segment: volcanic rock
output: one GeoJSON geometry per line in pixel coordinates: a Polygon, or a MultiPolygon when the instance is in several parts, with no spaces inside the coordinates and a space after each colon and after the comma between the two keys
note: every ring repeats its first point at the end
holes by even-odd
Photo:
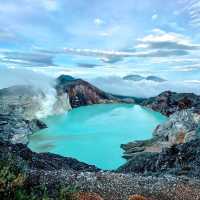
{"type": "Polygon", "coordinates": [[[127,102],[127,101],[117,98],[112,95],[101,90],[89,83],[81,79],[75,79],[72,77],[63,75],[57,78],[57,83],[56,88],[58,95],[60,95],[64,93],[67,93],[69,97],[71,107],[74,108],[86,105],[105,103],[107,103],[127,102]]]}

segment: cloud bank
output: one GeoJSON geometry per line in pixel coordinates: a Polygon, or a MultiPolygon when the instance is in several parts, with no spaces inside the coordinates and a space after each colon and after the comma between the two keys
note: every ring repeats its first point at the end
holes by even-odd
{"type": "Polygon", "coordinates": [[[13,66],[11,65],[18,65],[22,67],[29,67],[38,66],[42,67],[55,66],[54,61],[53,61],[55,56],[54,54],[56,53],[52,52],[44,52],[40,51],[30,52],[24,52],[18,51],[20,52],[14,51],[3,50],[1,51],[0,52],[0,62],[6,64],[13,66]]]}
{"type": "Polygon", "coordinates": [[[200,52],[200,44],[193,44],[192,40],[184,35],[173,32],[168,32],[158,29],[153,29],[151,34],[145,36],[145,37],[137,39],[137,45],[133,46],[132,50],[124,51],[118,50],[120,51],[112,50],[89,49],[69,48],[65,48],[64,51],[67,54],[72,54],[85,56],[89,56],[100,57],[103,61],[107,59],[108,60],[116,60],[116,62],[124,58],[130,57],[137,58],[144,58],[159,57],[157,58],[166,57],[172,57],[190,55],[192,52],[196,51],[200,52]]]}
{"type": "Polygon", "coordinates": [[[182,82],[184,81],[167,81],[160,83],[152,81],[144,80],[136,82],[132,81],[124,80],[121,78],[116,76],[113,76],[109,77],[99,77],[95,79],[93,79],[87,80],[90,82],[103,90],[111,93],[116,94],[127,96],[141,97],[146,98],[155,96],[159,94],[164,91],[170,90],[176,92],[192,92],[200,95],[200,81],[196,80],[182,82]]]}

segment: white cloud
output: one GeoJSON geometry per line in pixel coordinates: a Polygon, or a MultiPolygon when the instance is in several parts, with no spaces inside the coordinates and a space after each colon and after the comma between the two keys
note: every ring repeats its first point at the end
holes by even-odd
{"type": "Polygon", "coordinates": [[[173,32],[166,32],[162,30],[158,29],[153,29],[151,34],[137,40],[140,42],[136,47],[139,48],[159,49],[163,49],[190,50],[195,50],[200,48],[200,44],[193,44],[190,38],[182,34],[177,33],[173,32]]]}
{"type": "Polygon", "coordinates": [[[158,19],[158,15],[156,14],[155,14],[152,16],[152,20],[154,20],[158,19]]]}
{"type": "Polygon", "coordinates": [[[147,98],[150,97],[155,96],[167,90],[170,90],[176,92],[193,92],[197,94],[200,94],[200,80],[175,81],[168,81],[160,83],[146,80],[137,82],[124,80],[122,78],[114,76],[110,77],[101,77],[94,79],[90,80],[91,83],[104,90],[104,91],[116,94],[128,96],[141,97],[147,98]]]}
{"type": "Polygon", "coordinates": [[[141,39],[138,40],[141,42],[164,42],[169,41],[174,42],[178,42],[186,44],[190,43],[190,39],[185,36],[181,34],[170,32],[166,32],[162,30],[158,29],[153,29],[153,34],[148,35],[141,39]]]}
{"type": "Polygon", "coordinates": [[[97,18],[95,19],[94,20],[94,24],[98,26],[100,26],[104,24],[105,23],[102,19],[98,18],[97,18]]]}
{"type": "Polygon", "coordinates": [[[107,57],[112,56],[110,57],[115,56],[123,57],[134,56],[135,54],[135,53],[123,51],[116,51],[112,50],[108,51],[109,50],[92,49],[82,49],[70,48],[66,48],[65,47],[64,52],[69,53],[80,55],[91,56],[104,57],[109,56],[107,57]]]}

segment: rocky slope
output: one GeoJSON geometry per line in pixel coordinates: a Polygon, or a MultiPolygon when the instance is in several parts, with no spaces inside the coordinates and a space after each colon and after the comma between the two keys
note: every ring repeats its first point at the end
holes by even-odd
{"type": "Polygon", "coordinates": [[[166,91],[155,97],[150,98],[142,101],[141,105],[152,109],[163,114],[167,116],[169,116],[177,111],[184,110],[182,109],[194,108],[195,113],[196,112],[200,112],[200,96],[196,95],[192,93],[177,93],[169,91],[166,91]]]}
{"type": "Polygon", "coordinates": [[[171,115],[165,123],[158,125],[158,127],[154,130],[153,137],[157,138],[163,141],[167,141],[169,143],[169,147],[175,144],[180,144],[188,142],[192,140],[198,139],[200,136],[199,128],[200,122],[200,114],[196,113],[193,109],[183,109],[185,110],[178,111],[171,115]]]}
{"type": "Polygon", "coordinates": [[[56,88],[58,95],[66,94],[67,93],[69,97],[71,107],[74,108],[86,105],[96,104],[105,103],[114,103],[123,102],[128,103],[126,102],[132,103],[135,101],[131,99],[127,100],[128,99],[121,99],[103,91],[94,86],[87,82],[81,79],[74,79],[73,77],[65,75],[61,75],[61,76],[57,78],[57,83],[56,88]]]}
{"type": "MultiPolygon", "coordinates": [[[[188,179],[170,176],[166,176],[160,177],[150,176],[146,177],[136,174],[122,174],[110,172],[79,172],[68,170],[62,170],[48,171],[43,170],[39,171],[29,171],[28,176],[27,185],[41,185],[42,183],[46,183],[46,187],[48,192],[54,200],[56,199],[57,193],[57,188],[61,185],[75,185],[79,191],[96,194],[101,197],[101,200],[130,200],[131,195],[138,194],[144,196],[146,200],[198,200],[200,197],[200,183],[194,179],[186,178],[188,179]]],[[[86,198],[84,199],[78,199],[81,200],[95,200],[95,198],[86,198]]]]}
{"type": "Polygon", "coordinates": [[[126,164],[120,167],[117,171],[123,173],[137,173],[149,176],[150,175],[162,176],[165,174],[169,174],[177,176],[185,176],[195,178],[193,177],[200,179],[200,138],[183,144],[179,144],[175,145],[170,148],[163,149],[161,153],[155,152],[151,153],[147,152],[133,154],[126,164]]]}
{"type": "Polygon", "coordinates": [[[15,165],[26,171],[35,170],[55,171],[56,170],[74,170],[84,172],[84,171],[91,172],[96,172],[100,170],[94,166],[86,164],[75,159],[71,158],[67,158],[57,155],[49,153],[36,153],[31,151],[26,145],[20,144],[11,144],[10,142],[6,142],[2,140],[0,142],[0,161],[7,160],[11,160],[12,163],[15,163],[15,165]]]}
{"type": "Polygon", "coordinates": [[[0,90],[0,139],[6,141],[10,141],[14,143],[22,143],[26,144],[28,141],[28,135],[29,135],[36,131],[46,127],[44,123],[36,118],[36,113],[41,109],[41,105],[40,100],[44,95],[41,91],[28,86],[15,86],[13,87],[7,88],[0,90]]]}
{"type": "MultiPolygon", "coordinates": [[[[60,187],[65,185],[66,187],[72,186],[83,192],[100,195],[103,200],[129,200],[129,198],[135,194],[138,194],[143,196],[150,200],[198,200],[200,197],[200,183],[199,181],[189,177],[174,176],[173,169],[175,168],[176,162],[177,153],[171,154],[167,154],[168,158],[163,155],[164,163],[161,158],[158,166],[156,163],[156,157],[154,164],[150,168],[149,164],[145,168],[144,164],[148,164],[143,161],[143,166],[134,163],[135,168],[129,171],[134,171],[137,173],[127,173],[127,171],[119,172],[106,172],[100,171],[93,166],[78,162],[77,160],[70,158],[64,158],[57,155],[46,153],[39,154],[31,152],[25,145],[19,144],[14,145],[6,142],[0,142],[0,162],[5,161],[9,162],[13,166],[26,174],[26,179],[24,185],[27,187],[45,187],[48,194],[52,199],[58,199],[58,192],[60,187]],[[168,168],[164,167],[167,162],[172,163],[168,173],[168,168]],[[149,170],[149,174],[142,174],[148,169],[149,170]],[[160,171],[159,167],[163,167],[163,172],[160,171]],[[154,172],[150,174],[150,169],[154,172]],[[159,170],[160,174],[155,173],[159,170]]],[[[189,164],[193,163],[192,167],[197,167],[195,157],[199,150],[196,151],[196,153],[192,153],[192,147],[188,146],[191,154],[186,155],[191,156],[192,163],[188,162],[189,164]]],[[[198,169],[197,169],[193,175],[199,177],[198,169]]],[[[185,156],[188,150],[187,148],[181,155],[185,156]]],[[[195,147],[199,146],[199,142],[194,145],[195,147]]],[[[188,167],[184,169],[189,169],[188,167]]],[[[192,172],[194,168],[191,169],[192,172]]]]}
{"type": "Polygon", "coordinates": [[[19,115],[13,114],[1,114],[0,112],[0,140],[13,142],[13,144],[18,143],[28,144],[28,136],[33,133],[41,129],[46,128],[46,125],[41,121],[37,119],[30,120],[26,119],[19,115]]]}

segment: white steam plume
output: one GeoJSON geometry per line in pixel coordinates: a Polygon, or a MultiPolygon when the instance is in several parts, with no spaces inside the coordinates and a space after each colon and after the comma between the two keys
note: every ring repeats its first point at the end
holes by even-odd
{"type": "MultiPolygon", "coordinates": [[[[6,88],[17,85],[24,85],[33,86],[33,88],[40,90],[44,95],[38,94],[37,99],[40,103],[40,110],[36,113],[36,117],[40,118],[45,117],[49,115],[55,114],[55,108],[54,106],[57,102],[57,97],[55,87],[54,89],[55,82],[54,78],[45,75],[38,72],[34,72],[30,70],[15,68],[9,69],[1,66],[0,71],[1,80],[0,83],[0,89],[5,88],[6,88]]],[[[66,104],[65,107],[67,107],[66,104]]]]}

